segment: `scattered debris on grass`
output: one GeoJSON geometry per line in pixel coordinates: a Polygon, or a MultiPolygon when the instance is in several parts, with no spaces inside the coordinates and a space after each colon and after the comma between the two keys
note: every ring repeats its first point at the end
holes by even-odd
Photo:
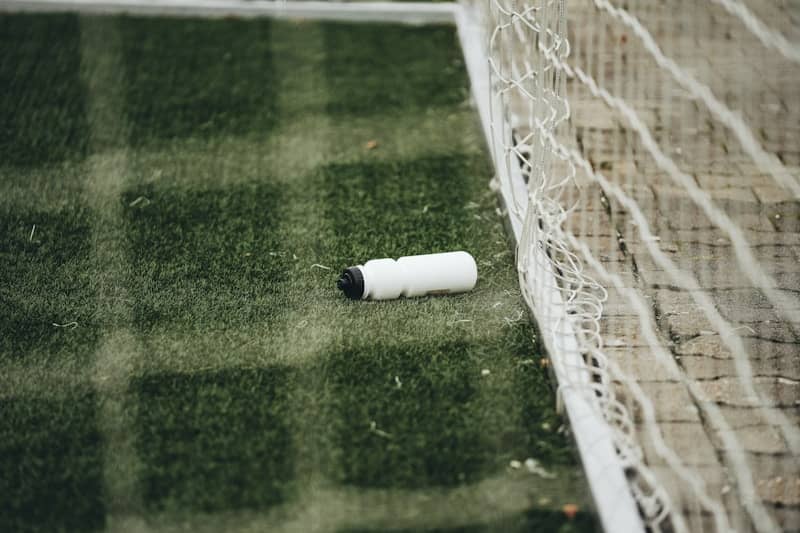
{"type": "Polygon", "coordinates": [[[488,369],[482,369],[481,371],[481,375],[484,376],[489,376],[491,373],[492,372],[488,369]]]}
{"type": "Polygon", "coordinates": [[[62,324],[54,323],[51,324],[55,327],[64,328],[68,328],[72,329],[77,328],[78,324],[75,320],[70,322],[62,324]]]}
{"type": "Polygon", "coordinates": [[[312,264],[310,268],[317,268],[330,271],[333,270],[332,268],[324,265],[318,264],[314,263],[316,264],[312,264]]]}
{"type": "Polygon", "coordinates": [[[527,458],[524,464],[527,470],[532,474],[536,475],[545,479],[553,479],[557,476],[543,468],[540,463],[535,459],[531,458],[527,458]]]}
{"type": "Polygon", "coordinates": [[[297,329],[301,329],[305,328],[308,324],[309,323],[307,319],[304,319],[295,326],[297,329]]]}
{"type": "Polygon", "coordinates": [[[425,205],[422,210],[422,213],[425,214],[427,213],[429,209],[429,205],[425,205]]]}
{"type": "Polygon", "coordinates": [[[395,384],[398,389],[402,388],[402,382],[399,378],[398,376],[394,376],[394,378],[395,384]]]}
{"type": "Polygon", "coordinates": [[[562,510],[565,516],[571,521],[577,514],[578,510],[578,505],[571,503],[563,505],[562,510]]]}
{"type": "Polygon", "coordinates": [[[151,203],[149,199],[144,196],[140,196],[136,198],[136,199],[129,203],[129,207],[134,207],[141,204],[141,207],[145,207],[151,203]]]}
{"type": "Polygon", "coordinates": [[[540,367],[545,368],[549,367],[550,366],[550,362],[549,358],[543,358],[539,360],[540,367]]]}
{"type": "Polygon", "coordinates": [[[507,326],[512,327],[519,323],[523,318],[525,313],[521,310],[519,310],[516,315],[517,316],[511,317],[504,317],[504,320],[507,326]]]}
{"type": "Polygon", "coordinates": [[[513,469],[519,469],[522,467],[522,463],[520,461],[516,460],[511,460],[509,464],[509,466],[513,469]]]}
{"type": "Polygon", "coordinates": [[[369,141],[365,143],[365,148],[368,150],[372,150],[378,147],[378,141],[376,140],[369,140],[369,141]]]}
{"type": "Polygon", "coordinates": [[[33,224],[33,226],[29,236],[29,241],[32,242],[33,242],[33,238],[35,233],[36,228],[36,224],[33,224]]]}
{"type": "Polygon", "coordinates": [[[375,421],[370,421],[370,427],[369,431],[375,434],[380,437],[387,439],[391,439],[393,438],[391,434],[382,430],[378,428],[375,421]]]}

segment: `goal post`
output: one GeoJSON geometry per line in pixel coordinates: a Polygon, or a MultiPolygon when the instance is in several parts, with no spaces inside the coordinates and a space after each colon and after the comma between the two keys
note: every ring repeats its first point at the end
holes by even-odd
{"type": "Polygon", "coordinates": [[[612,526],[612,509],[634,509],[646,528],[654,531],[737,530],[771,531],[798,526],[800,433],[790,405],[799,392],[786,366],[799,355],[800,302],[792,287],[798,268],[777,258],[799,251],[789,235],[798,229],[781,221],[799,210],[800,163],[795,156],[800,136],[786,135],[787,117],[800,117],[800,102],[792,92],[800,77],[795,55],[800,46],[783,35],[798,35],[791,6],[748,6],[737,0],[707,3],[592,0],[493,0],[469,5],[482,24],[489,71],[472,75],[476,96],[486,102],[482,116],[497,169],[497,181],[518,243],[517,262],[522,292],[543,333],[558,383],[560,401],[566,406],[603,524],[609,530],[641,529],[641,525],[612,526]],[[615,471],[624,471],[626,489],[609,492],[594,476],[591,453],[581,446],[582,439],[608,443],[615,471]],[[587,430],[566,398],[573,394],[582,399],[606,431],[587,430]],[[763,72],[764,81],[752,78],[752,71],[763,72]],[[775,352],[776,339],[789,344],[775,352]]]}

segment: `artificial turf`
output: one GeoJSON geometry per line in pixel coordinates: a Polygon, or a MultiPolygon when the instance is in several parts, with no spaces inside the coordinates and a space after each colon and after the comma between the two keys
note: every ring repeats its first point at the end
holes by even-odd
{"type": "Polygon", "coordinates": [[[0,18],[0,117],[0,437],[0,531],[32,531],[122,529],[401,531],[586,530],[594,528],[579,467],[554,409],[554,396],[519,295],[513,259],[489,184],[489,159],[470,103],[466,74],[453,28],[291,22],[4,14],[0,18]],[[346,301],[333,286],[339,269],[370,259],[460,249],[473,252],[479,267],[479,285],[470,294],[384,302],[346,301]],[[509,464],[535,458],[554,478],[511,468],[509,464]],[[582,510],[571,520],[560,509],[573,502],[582,510]]]}

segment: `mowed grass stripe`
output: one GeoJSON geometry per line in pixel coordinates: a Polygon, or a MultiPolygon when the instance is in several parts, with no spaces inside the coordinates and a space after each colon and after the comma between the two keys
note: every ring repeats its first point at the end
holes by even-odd
{"type": "Polygon", "coordinates": [[[140,513],[142,508],[137,483],[141,464],[134,446],[133,414],[129,408],[129,382],[144,347],[131,328],[135,298],[130,288],[132,267],[126,249],[124,207],[120,200],[130,178],[128,138],[131,132],[125,113],[126,76],[121,66],[122,46],[117,19],[100,17],[81,18],[81,76],[87,91],[87,109],[90,137],[89,144],[90,154],[86,162],[86,193],[93,212],[92,242],[92,270],[97,292],[96,313],[104,323],[92,365],[89,369],[98,404],[97,423],[104,442],[103,457],[103,484],[106,528],[111,531],[128,529],[122,517],[140,513]]]}
{"type": "MultiPolygon", "coordinates": [[[[297,462],[304,414],[295,401],[299,385],[296,359],[303,353],[315,353],[320,341],[324,346],[324,331],[311,324],[307,333],[294,315],[304,300],[294,281],[297,271],[310,269],[304,253],[307,228],[314,227],[316,208],[294,173],[308,174],[326,154],[325,117],[317,117],[312,128],[303,129],[301,138],[268,136],[260,143],[247,136],[240,141],[251,153],[242,155],[240,148],[226,157],[244,157],[235,163],[241,173],[227,176],[218,186],[209,186],[210,180],[182,181],[181,191],[203,191],[203,202],[195,198],[177,198],[165,203],[171,224],[157,223],[148,226],[155,234],[179,221],[183,238],[196,235],[207,242],[191,241],[184,254],[179,250],[174,265],[199,269],[202,258],[210,256],[222,264],[215,285],[203,289],[216,298],[228,292],[226,283],[238,283],[243,267],[254,276],[245,278],[242,287],[265,291],[263,298],[246,298],[240,307],[252,315],[215,307],[218,301],[177,321],[172,317],[155,317],[154,324],[169,322],[163,330],[150,330],[152,360],[141,369],[144,375],[132,384],[140,402],[139,447],[148,467],[142,479],[146,503],[151,511],[175,514],[269,508],[295,497],[297,462]],[[192,354],[172,371],[157,364],[159,359],[172,356],[169,349],[155,344],[160,339],[174,339],[188,328],[196,351],[210,347],[207,359],[192,354]],[[200,214],[183,213],[181,205],[201,206],[212,203],[200,214]],[[225,247],[249,238],[249,244],[230,249],[225,247]],[[264,152],[273,158],[270,165],[263,164],[264,152]]],[[[273,66],[272,83],[278,86],[277,129],[291,130],[325,90],[314,83],[321,56],[314,57],[315,27],[300,33],[292,26],[283,25],[271,32],[276,48],[284,48],[273,66]]],[[[177,273],[190,284],[203,278],[196,273],[177,273]]],[[[164,254],[175,257],[168,244],[177,240],[174,236],[164,239],[164,254]]],[[[141,245],[161,241],[162,237],[143,236],[141,245]]],[[[159,256],[151,262],[158,269],[169,263],[159,256]]],[[[173,294],[181,290],[172,282],[163,288],[173,294]]],[[[194,311],[198,300],[186,299],[194,311]]],[[[163,187],[153,194],[163,196],[163,187]]],[[[216,264],[208,267],[215,274],[216,264]]]]}
{"type": "Polygon", "coordinates": [[[253,343],[271,343],[282,328],[285,310],[291,306],[284,288],[289,258],[284,252],[287,202],[281,187],[259,153],[267,149],[274,121],[274,89],[278,82],[271,62],[269,21],[215,23],[196,20],[160,21],[141,20],[127,28],[132,50],[125,64],[136,66],[137,87],[128,103],[135,108],[133,145],[138,147],[133,164],[137,181],[123,193],[130,257],[136,273],[134,327],[146,349],[129,388],[134,399],[136,447],[143,465],[139,482],[146,510],[176,513],[261,508],[283,501],[283,486],[292,477],[291,440],[286,428],[287,368],[274,364],[253,343]],[[159,55],[166,32],[204,42],[198,56],[207,62],[191,73],[159,55]],[[198,150],[191,166],[165,155],[151,159],[148,151],[154,139],[161,139],[155,150],[178,143],[198,150]],[[151,86],[154,73],[163,70],[186,80],[175,87],[167,77],[158,88],[151,86]],[[161,95],[161,118],[149,110],[155,91],[161,95]],[[252,151],[219,149],[219,144],[234,148],[241,142],[252,151]],[[162,370],[164,359],[181,372],[162,370]],[[151,40],[141,49],[135,45],[137,39],[151,40]],[[238,34],[229,47],[222,44],[234,33],[238,34]],[[250,349],[254,359],[243,357],[243,349],[250,349]],[[144,50],[148,56],[143,59],[136,55],[144,50]]]}
{"type": "Polygon", "coordinates": [[[0,252],[0,366],[3,383],[0,395],[12,395],[23,390],[37,390],[28,386],[27,371],[45,378],[44,366],[56,369],[53,383],[70,382],[91,358],[97,340],[99,320],[95,311],[96,287],[91,275],[92,212],[85,193],[84,173],[88,134],[85,88],[80,79],[80,35],[78,18],[70,15],[34,16],[0,16],[4,53],[0,65],[0,77],[8,89],[0,97],[4,117],[0,145],[0,252]],[[60,34],[58,43],[45,38],[51,34],[60,34]]]}
{"type": "Polygon", "coordinates": [[[324,306],[319,305],[318,283],[330,282],[331,271],[313,266],[324,264],[317,254],[317,245],[326,225],[323,197],[307,178],[338,154],[332,148],[335,141],[331,117],[325,112],[330,93],[324,71],[331,51],[325,47],[325,26],[299,21],[295,24],[276,24],[273,39],[276,69],[282,82],[277,101],[281,129],[292,130],[292,125],[302,124],[303,128],[297,130],[300,135],[274,137],[277,145],[272,148],[280,159],[280,167],[287,169],[282,185],[290,201],[285,222],[286,247],[283,252],[292,258],[285,286],[290,295],[291,306],[286,309],[284,333],[278,337],[282,342],[277,359],[292,367],[291,385],[288,389],[286,421],[292,444],[285,460],[293,465],[291,476],[292,497],[284,505],[306,500],[321,483],[327,454],[319,435],[327,423],[322,406],[324,399],[319,393],[327,377],[317,371],[316,360],[324,354],[334,331],[324,306]]]}
{"type": "Polygon", "coordinates": [[[103,437],[98,424],[97,395],[90,383],[87,370],[100,337],[101,321],[95,311],[97,287],[92,277],[92,209],[83,196],[82,167],[89,141],[85,89],[80,81],[80,32],[77,16],[20,17],[0,16],[4,52],[0,73],[5,91],[0,100],[5,119],[0,136],[0,158],[2,162],[3,187],[15,192],[16,203],[4,203],[0,211],[3,239],[0,251],[0,357],[4,378],[0,409],[0,527],[2,531],[96,529],[105,523],[105,494],[103,486],[103,437]],[[72,200],[44,205],[25,176],[31,174],[55,176],[54,188],[74,193],[72,200]],[[48,38],[58,33],[58,43],[48,38]]]}

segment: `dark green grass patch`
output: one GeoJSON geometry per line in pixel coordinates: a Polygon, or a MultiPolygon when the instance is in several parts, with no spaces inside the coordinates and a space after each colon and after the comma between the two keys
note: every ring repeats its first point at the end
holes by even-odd
{"type": "Polygon", "coordinates": [[[489,174],[488,168],[477,158],[460,155],[446,155],[412,160],[370,163],[335,164],[324,168],[322,177],[326,191],[327,214],[332,221],[333,234],[323,246],[330,248],[330,253],[338,258],[349,258],[360,262],[369,258],[390,257],[464,249],[478,253],[479,244],[486,244],[487,233],[484,221],[477,221],[466,207],[475,197],[474,184],[489,174]]]}
{"type": "Polygon", "coordinates": [[[85,90],[80,80],[80,34],[78,17],[73,15],[0,15],[0,129],[0,165],[31,166],[84,157],[88,146],[88,129],[85,110],[85,90]]]}
{"type": "Polygon", "coordinates": [[[328,463],[333,469],[331,476],[343,483],[369,487],[423,488],[471,483],[504,470],[512,459],[533,457],[560,475],[573,464],[573,457],[556,430],[560,422],[547,402],[551,398],[546,380],[527,357],[530,352],[530,327],[519,327],[500,332],[495,338],[474,342],[444,340],[426,343],[391,343],[391,338],[383,337],[381,343],[372,343],[327,354],[323,364],[330,421],[335,458],[328,463]],[[487,366],[493,369],[488,376],[481,373],[487,366]]]}
{"type": "Polygon", "coordinates": [[[293,474],[293,458],[287,398],[293,383],[292,372],[285,367],[273,366],[261,369],[232,369],[216,372],[150,375],[134,380],[131,385],[137,404],[137,446],[143,466],[142,482],[145,501],[153,509],[214,511],[247,508],[266,508],[287,498],[293,474]]]}
{"type": "Polygon", "coordinates": [[[134,317],[136,328],[147,332],[155,326],[195,330],[204,330],[269,321],[285,303],[276,292],[286,272],[285,256],[277,254],[281,242],[278,226],[281,216],[281,200],[279,187],[263,179],[224,187],[199,187],[191,189],[170,185],[168,180],[132,188],[122,198],[127,218],[132,281],[130,289],[135,298],[134,317]]]}
{"type": "Polygon", "coordinates": [[[362,349],[330,353],[326,359],[327,378],[332,387],[330,397],[338,409],[330,418],[336,427],[336,449],[340,450],[339,459],[331,464],[341,470],[333,475],[342,482],[368,487],[390,487],[415,488],[474,481],[487,472],[486,455],[486,436],[475,419],[479,370],[471,359],[467,345],[454,343],[447,343],[436,346],[414,346],[386,347],[375,344],[362,349]]]}
{"type": "Polygon", "coordinates": [[[330,93],[328,112],[335,114],[384,114],[418,112],[430,108],[458,105],[466,102],[469,96],[469,85],[455,31],[452,26],[428,26],[416,28],[376,24],[326,24],[325,41],[327,49],[332,51],[325,65],[325,72],[330,93]]]}
{"type": "Polygon", "coordinates": [[[98,336],[95,308],[96,301],[91,276],[88,272],[91,241],[90,212],[79,206],[42,212],[22,208],[11,211],[0,211],[0,284],[0,359],[20,359],[34,351],[50,359],[64,357],[86,357],[90,355],[98,336]],[[74,322],[72,326],[60,327],[53,324],[67,325],[74,322]]]}
{"type": "MultiPolygon", "coordinates": [[[[545,465],[575,465],[576,453],[566,438],[557,431],[563,424],[562,418],[555,412],[552,384],[548,375],[541,365],[542,360],[539,356],[546,353],[540,343],[538,334],[531,335],[532,326],[527,323],[525,327],[516,328],[512,343],[514,350],[510,352],[515,357],[516,364],[507,377],[503,385],[504,393],[513,399],[518,418],[513,430],[515,447],[521,452],[526,449],[530,456],[538,459],[545,465]],[[530,343],[532,337],[536,339],[531,350],[530,343]]],[[[583,474],[576,468],[570,473],[577,482],[583,474]]]]}
{"type": "Polygon", "coordinates": [[[275,124],[275,81],[272,66],[271,21],[267,19],[245,20],[162,19],[150,18],[124,18],[120,25],[123,42],[123,64],[126,75],[126,117],[130,124],[130,143],[134,146],[159,143],[171,139],[197,137],[204,139],[230,135],[253,135],[263,138],[275,124]]]}
{"type": "Polygon", "coordinates": [[[103,442],[96,423],[96,400],[94,392],[85,388],[78,388],[61,395],[59,399],[42,399],[24,396],[0,399],[0,519],[0,531],[12,532],[31,531],[92,531],[103,526],[105,519],[102,467],[103,463],[103,442]]]}

